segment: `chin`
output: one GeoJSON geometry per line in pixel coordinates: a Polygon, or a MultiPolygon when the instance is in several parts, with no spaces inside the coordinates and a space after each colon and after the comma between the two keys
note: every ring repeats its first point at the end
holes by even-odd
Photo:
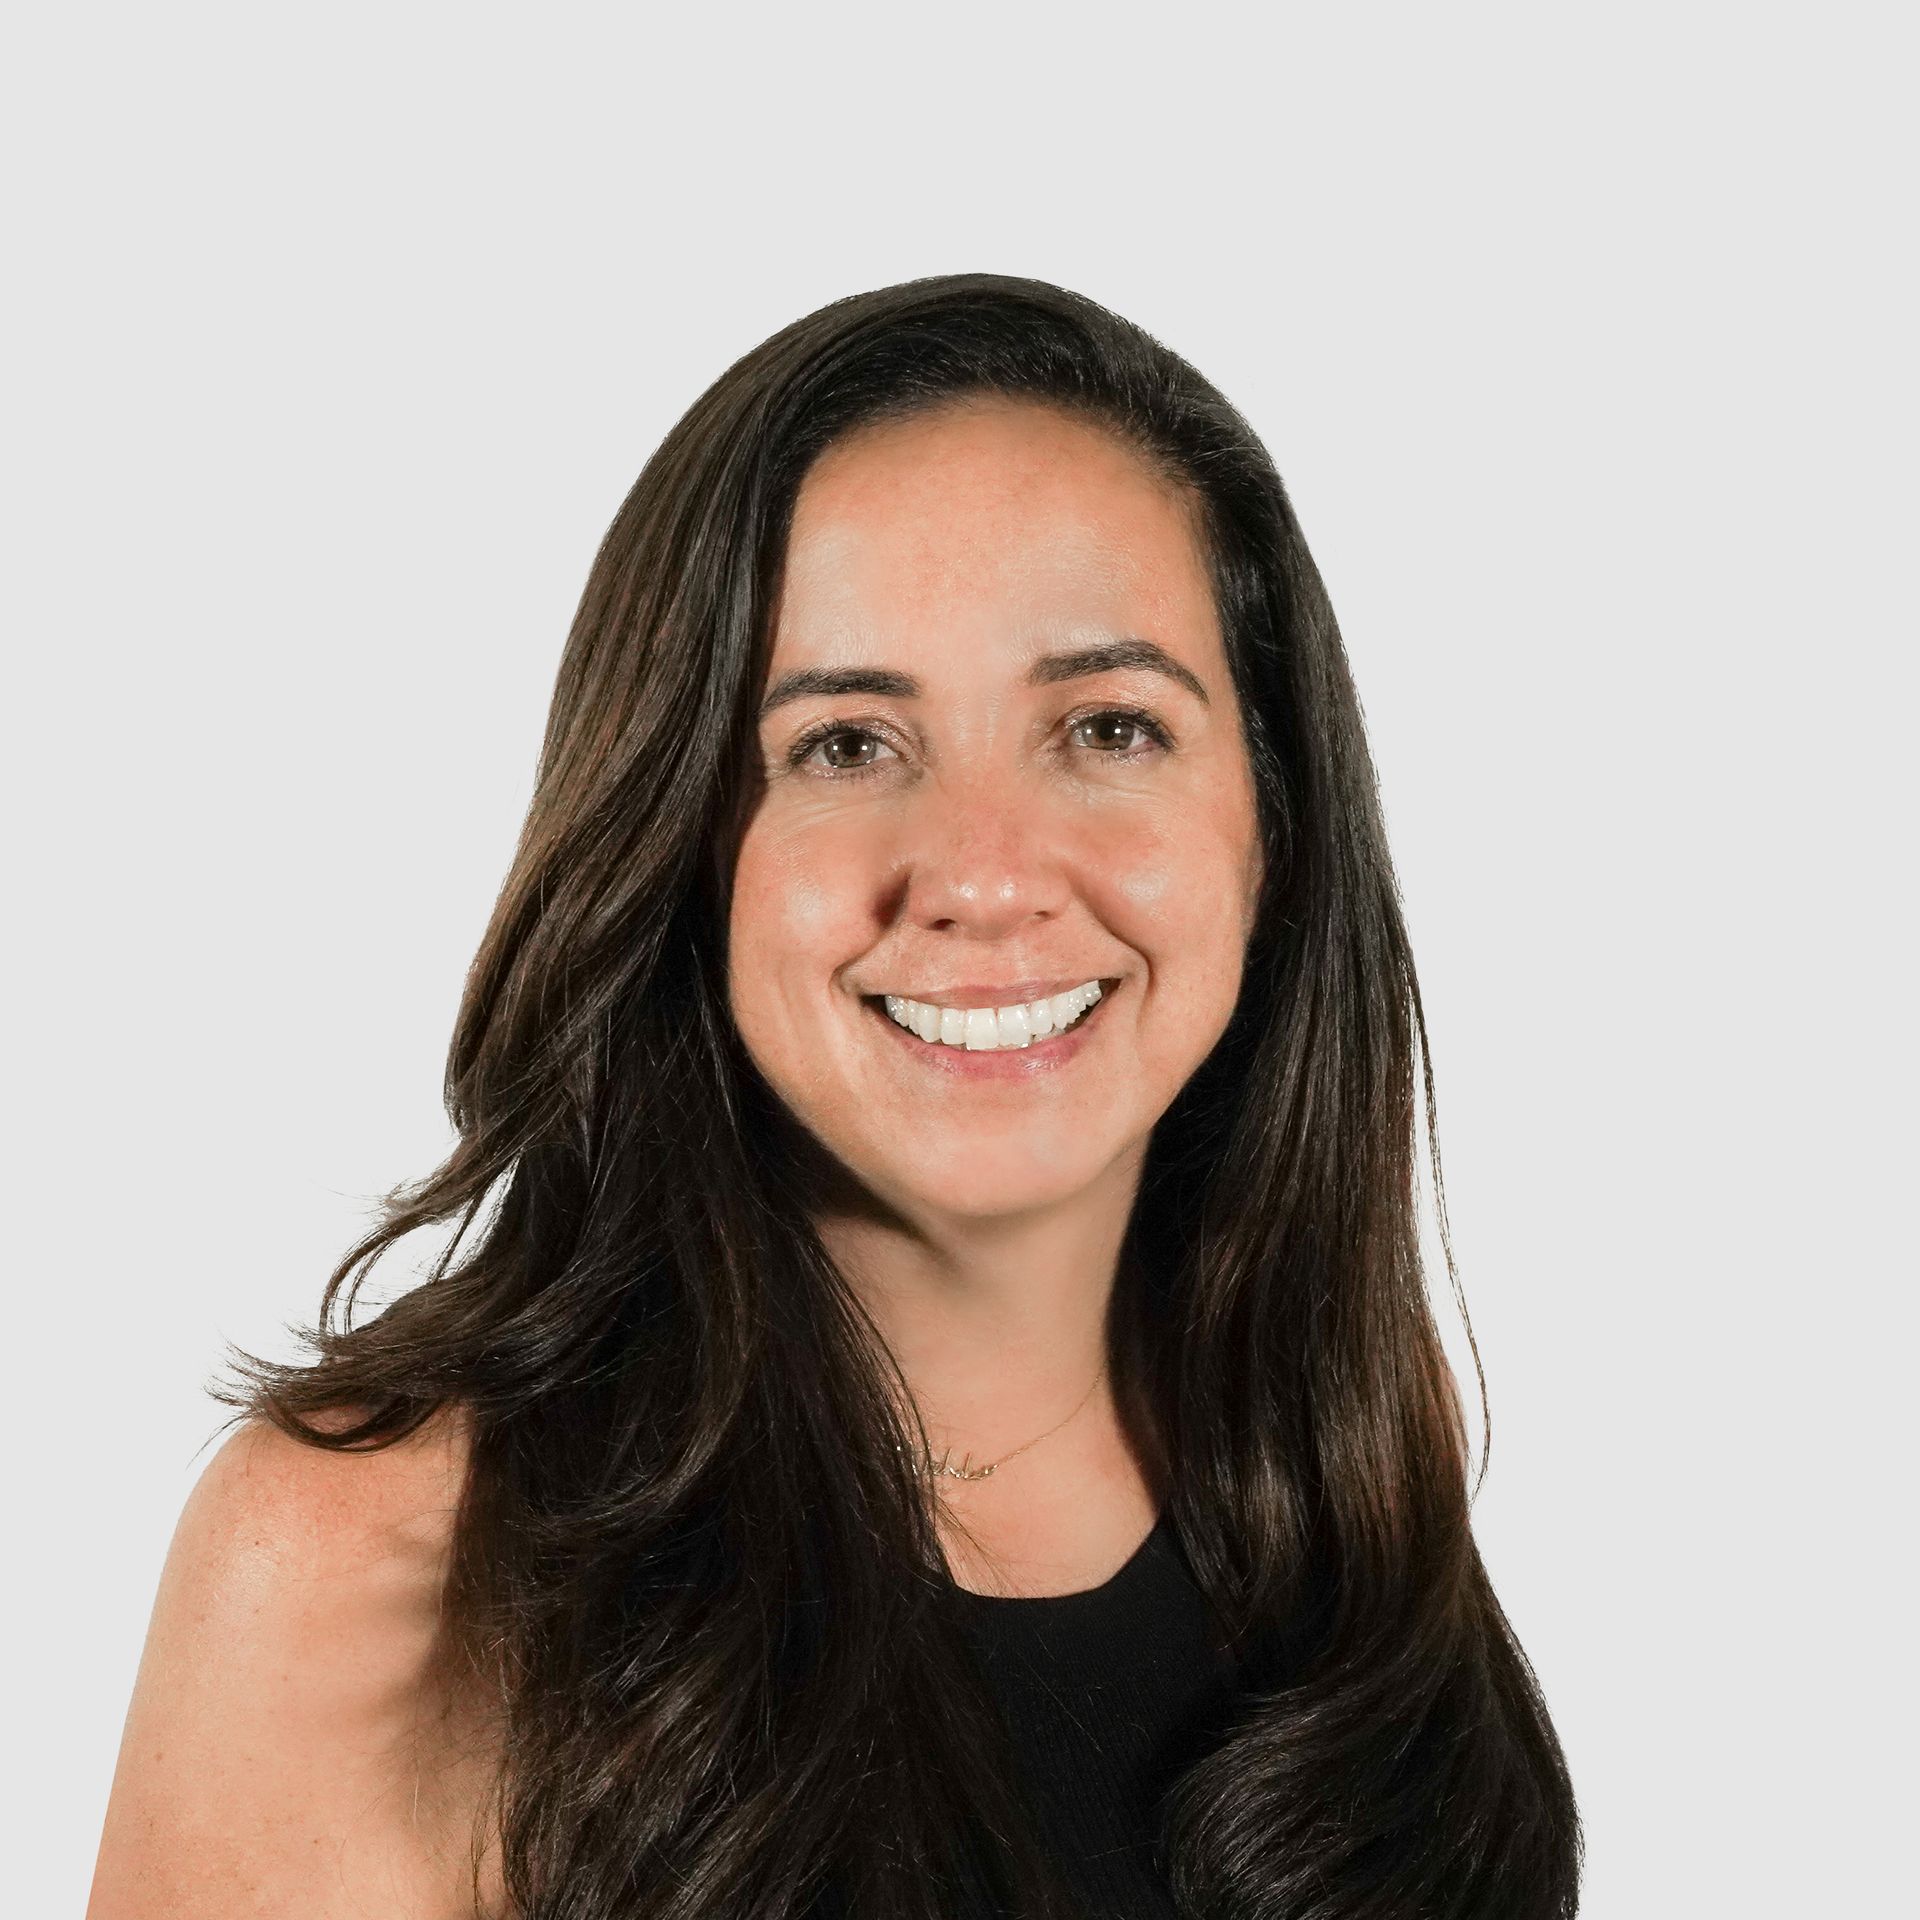
{"type": "Polygon", "coordinates": [[[1048,1157],[1044,1147],[1019,1137],[1005,1137],[958,1154],[949,1153],[936,1173],[925,1160],[901,1165],[896,1141],[884,1162],[867,1156],[865,1181],[877,1192],[890,1197],[895,1206],[914,1213],[935,1213],[955,1219],[982,1220],[1032,1213],[1066,1204],[1099,1182],[1119,1153],[1088,1158],[1084,1141],[1070,1163],[1048,1157]]]}

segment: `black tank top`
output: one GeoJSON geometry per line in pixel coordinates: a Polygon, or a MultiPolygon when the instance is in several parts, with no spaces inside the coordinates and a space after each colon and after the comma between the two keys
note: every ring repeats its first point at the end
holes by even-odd
{"type": "Polygon", "coordinates": [[[1007,1598],[955,1588],[968,1638],[1014,1739],[1023,1785],[1068,1883],[1097,1920],[1172,1920],[1176,1910],[1153,1850],[1158,1802],[1174,1776],[1206,1749],[1214,1714],[1232,1695],[1233,1674],[1170,1521],[1164,1513],[1139,1548],[1107,1582],[1085,1592],[1041,1598],[1007,1598]]]}

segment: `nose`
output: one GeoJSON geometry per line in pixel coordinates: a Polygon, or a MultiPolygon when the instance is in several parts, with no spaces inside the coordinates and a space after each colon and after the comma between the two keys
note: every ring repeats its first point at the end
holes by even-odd
{"type": "Polygon", "coordinates": [[[1031,919],[1053,917],[1062,910],[1071,892],[1066,863],[1042,808],[1030,792],[977,780],[959,784],[929,784],[920,796],[900,847],[898,917],[924,929],[988,940],[1002,938],[1031,919]]]}

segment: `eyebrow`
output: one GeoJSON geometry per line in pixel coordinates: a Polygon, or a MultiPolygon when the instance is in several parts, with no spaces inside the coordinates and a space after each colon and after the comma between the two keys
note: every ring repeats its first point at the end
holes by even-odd
{"type": "MultiPolygon", "coordinates": [[[[1201,679],[1157,643],[1141,637],[1129,636],[1112,641],[1038,656],[1027,670],[1026,683],[1031,686],[1050,685],[1111,671],[1140,670],[1161,674],[1187,689],[1206,706],[1211,702],[1201,679]]],[[[768,691],[759,709],[762,719],[784,704],[806,697],[863,694],[906,699],[919,697],[923,690],[917,678],[896,669],[860,666],[799,668],[782,675],[768,691]]]]}

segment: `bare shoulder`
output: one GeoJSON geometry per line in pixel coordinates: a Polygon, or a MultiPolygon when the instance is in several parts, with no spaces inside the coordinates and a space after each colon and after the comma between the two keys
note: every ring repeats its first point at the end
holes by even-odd
{"type": "Polygon", "coordinates": [[[239,1427],[207,1464],[185,1505],[166,1559],[122,1741],[88,1920],[157,1920],[176,1914],[214,1920],[270,1912],[295,1920],[374,1912],[409,1920],[473,1914],[467,1848],[485,1767],[473,1720],[446,1701],[435,1659],[451,1528],[467,1469],[467,1425],[451,1411],[392,1447],[347,1453],[309,1445],[260,1422],[239,1427]]]}
{"type": "Polygon", "coordinates": [[[237,1428],[209,1461],[185,1506],[170,1557],[193,1563],[211,1557],[225,1575],[281,1570],[335,1585],[334,1591],[352,1598],[354,1573],[375,1570],[398,1582],[441,1568],[466,1470],[467,1433],[464,1421],[451,1411],[390,1446],[341,1452],[304,1443],[263,1422],[250,1421],[237,1428]]]}

